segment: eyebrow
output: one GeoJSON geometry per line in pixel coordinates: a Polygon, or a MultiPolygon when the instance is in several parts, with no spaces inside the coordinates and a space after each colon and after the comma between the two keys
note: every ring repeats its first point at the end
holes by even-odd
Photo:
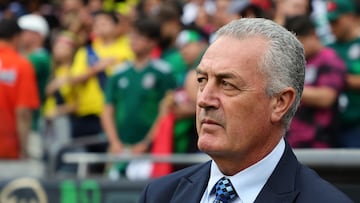
{"type": "MultiPolygon", "coordinates": [[[[239,77],[235,74],[230,72],[226,72],[224,73],[219,73],[215,74],[215,77],[218,78],[237,78],[239,77]]],[[[197,67],[196,72],[197,74],[206,75],[208,74],[204,71],[198,68],[197,67]]]]}
{"type": "Polygon", "coordinates": [[[195,70],[197,74],[206,75],[205,71],[202,70],[198,68],[195,69],[195,70]]]}

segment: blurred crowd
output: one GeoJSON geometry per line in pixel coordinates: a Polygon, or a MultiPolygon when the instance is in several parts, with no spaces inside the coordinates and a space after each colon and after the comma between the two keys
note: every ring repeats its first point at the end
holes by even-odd
{"type": "MultiPolygon", "coordinates": [[[[71,171],[73,167],[62,163],[60,155],[68,151],[104,152],[116,154],[129,153],[137,154],[148,153],[190,153],[197,152],[196,142],[195,113],[197,88],[196,67],[207,47],[216,37],[216,30],[233,19],[259,17],[271,19],[293,32],[304,46],[307,61],[305,85],[301,104],[286,135],[288,142],[295,148],[360,148],[360,1],[354,0],[101,0],[0,1],[0,159],[20,159],[35,158],[45,160],[56,159],[55,170],[71,171]]],[[[109,166],[95,166],[90,169],[95,173],[102,173],[109,170],[109,166]]],[[[123,174],[129,163],[119,163],[114,167],[123,174]]]]}

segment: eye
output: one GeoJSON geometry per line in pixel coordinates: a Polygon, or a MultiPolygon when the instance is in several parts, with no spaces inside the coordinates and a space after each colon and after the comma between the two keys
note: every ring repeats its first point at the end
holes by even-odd
{"type": "Polygon", "coordinates": [[[198,83],[201,84],[205,83],[206,82],[206,78],[204,77],[198,77],[197,80],[198,83]]]}
{"type": "Polygon", "coordinates": [[[202,90],[204,87],[206,83],[207,79],[204,77],[197,77],[197,81],[199,85],[200,90],[202,90]]]}
{"type": "Polygon", "coordinates": [[[224,80],[221,81],[221,85],[225,90],[229,90],[236,89],[234,85],[224,80]]]}

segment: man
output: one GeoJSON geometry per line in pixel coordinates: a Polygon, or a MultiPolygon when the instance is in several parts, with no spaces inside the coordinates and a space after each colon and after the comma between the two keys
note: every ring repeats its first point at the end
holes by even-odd
{"type": "MultiPolygon", "coordinates": [[[[45,48],[45,41],[49,33],[49,27],[47,22],[44,17],[36,14],[29,14],[21,16],[18,20],[18,23],[21,29],[23,30],[21,35],[20,42],[20,51],[29,59],[33,66],[35,70],[36,78],[37,82],[37,86],[40,98],[40,103],[42,106],[45,101],[45,89],[48,82],[51,70],[51,59],[50,54],[45,48]]],[[[36,134],[39,131],[38,126],[39,128],[40,111],[35,111],[32,125],[32,129],[36,134]]]]}
{"type": "Polygon", "coordinates": [[[291,33],[272,21],[259,18],[245,18],[231,22],[218,31],[218,37],[205,53],[197,69],[198,92],[197,97],[197,113],[198,147],[212,158],[212,161],[185,169],[151,183],[147,186],[140,198],[140,202],[202,202],[227,202],[224,197],[233,198],[230,202],[257,203],[272,203],[287,202],[316,203],[320,202],[347,203],[353,202],[342,193],[321,178],[314,172],[298,162],[289,145],[283,138],[300,101],[304,82],[305,59],[302,45],[291,33]],[[222,190],[216,188],[228,188],[222,190]]]}
{"type": "Polygon", "coordinates": [[[51,57],[49,52],[45,48],[45,41],[50,31],[48,24],[45,18],[40,15],[36,14],[29,14],[21,16],[18,20],[18,23],[22,31],[20,39],[20,46],[19,48],[23,55],[27,57],[31,63],[35,71],[35,73],[40,101],[40,108],[33,112],[32,127],[31,132],[29,136],[29,156],[38,158],[42,157],[44,152],[42,140],[40,133],[41,133],[40,125],[42,116],[43,118],[42,112],[45,101],[45,89],[50,77],[51,69],[51,57]]]}
{"type": "Polygon", "coordinates": [[[106,105],[102,114],[102,122],[104,130],[109,139],[110,151],[115,154],[124,153],[128,150],[136,154],[144,153],[149,149],[149,145],[153,139],[153,135],[151,129],[157,116],[159,103],[167,91],[175,88],[176,84],[175,79],[168,64],[160,60],[155,60],[151,58],[151,52],[157,45],[160,38],[160,25],[158,21],[150,18],[145,18],[134,21],[133,30],[130,34],[130,43],[135,56],[134,62],[126,62],[120,65],[117,73],[109,79],[105,89],[105,97],[106,105]]]}
{"type": "Polygon", "coordinates": [[[15,19],[2,19],[0,22],[0,141],[0,159],[12,159],[27,158],[28,136],[30,132],[32,113],[32,111],[38,108],[39,104],[38,91],[37,91],[35,74],[31,63],[20,55],[16,49],[18,43],[21,30],[15,19]]]}
{"type": "Polygon", "coordinates": [[[315,26],[312,20],[306,15],[290,17],[286,20],[285,27],[289,30],[295,33],[297,37],[304,47],[307,64],[306,65],[306,74],[304,85],[304,90],[302,96],[301,103],[291,123],[287,136],[288,141],[292,147],[326,148],[338,146],[336,142],[338,130],[338,104],[338,97],[345,84],[345,76],[346,70],[343,62],[333,49],[324,46],[315,32],[315,26]]]}
{"type": "Polygon", "coordinates": [[[170,64],[173,73],[176,79],[177,87],[181,87],[183,86],[187,69],[186,68],[186,64],[179,50],[176,46],[176,40],[182,28],[182,25],[180,19],[181,14],[179,9],[175,3],[167,2],[169,3],[164,3],[159,7],[159,11],[156,16],[160,20],[161,24],[161,38],[159,44],[161,51],[160,58],[170,64]]]}
{"type": "Polygon", "coordinates": [[[342,112],[340,113],[341,125],[340,136],[339,136],[341,147],[349,147],[356,148],[360,147],[360,68],[360,31],[358,23],[358,19],[355,12],[355,6],[351,0],[335,0],[327,2],[327,17],[330,23],[332,32],[336,39],[336,41],[330,45],[345,62],[347,71],[346,80],[347,85],[339,100],[342,112]]]}

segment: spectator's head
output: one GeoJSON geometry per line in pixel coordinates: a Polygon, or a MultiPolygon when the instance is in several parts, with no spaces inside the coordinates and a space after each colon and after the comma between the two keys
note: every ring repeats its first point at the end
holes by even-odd
{"type": "Polygon", "coordinates": [[[156,15],[158,13],[160,5],[161,5],[162,1],[160,0],[140,0],[137,6],[137,9],[138,17],[149,16],[156,15]]]}
{"type": "Polygon", "coordinates": [[[0,40],[4,40],[9,41],[13,39],[13,38],[21,33],[21,29],[18,24],[16,19],[14,18],[2,18],[4,19],[0,19],[0,40]]]}
{"type": "Polygon", "coordinates": [[[182,28],[182,24],[180,19],[181,15],[181,10],[176,4],[172,3],[165,3],[160,6],[158,14],[156,15],[158,19],[161,24],[161,39],[160,43],[161,47],[166,48],[173,46],[174,46],[177,36],[181,30],[182,28]]]}
{"type": "Polygon", "coordinates": [[[86,6],[89,12],[91,13],[95,13],[102,10],[103,8],[103,0],[87,0],[87,2],[86,6]]]}
{"type": "Polygon", "coordinates": [[[64,31],[60,33],[59,33],[54,42],[52,48],[53,59],[56,64],[67,63],[71,62],[74,54],[77,47],[76,35],[73,33],[69,31],[64,31]]]}
{"type": "Polygon", "coordinates": [[[309,57],[315,54],[319,51],[319,46],[317,45],[321,44],[321,42],[317,36],[314,23],[311,18],[307,15],[303,15],[299,16],[294,16],[287,19],[284,26],[290,31],[296,34],[297,37],[304,47],[306,56],[309,57]]]}
{"type": "Polygon", "coordinates": [[[133,24],[133,29],[130,35],[131,48],[138,57],[145,56],[149,55],[153,49],[157,46],[161,36],[160,25],[160,24],[156,19],[149,17],[147,18],[140,18],[136,20],[133,24]]]}
{"type": "Polygon", "coordinates": [[[93,33],[95,37],[99,37],[101,39],[105,39],[114,38],[118,36],[119,32],[118,26],[119,20],[118,16],[113,12],[99,11],[94,14],[93,30],[93,33]]]}
{"type": "Polygon", "coordinates": [[[342,16],[351,13],[355,13],[356,9],[355,4],[351,1],[353,0],[331,0],[327,2],[327,17],[330,22],[332,21],[336,21],[338,19],[342,16]]]}
{"type": "Polygon", "coordinates": [[[47,22],[44,17],[41,16],[36,14],[29,14],[27,15],[21,16],[18,20],[19,25],[23,31],[21,35],[20,46],[21,49],[26,53],[30,53],[37,49],[45,46],[45,41],[49,33],[49,27],[47,22]]]}
{"type": "Polygon", "coordinates": [[[32,33],[37,34],[45,38],[48,36],[49,32],[49,26],[45,18],[39,15],[35,14],[28,14],[20,17],[18,21],[20,27],[25,31],[34,32],[32,33]]]}
{"type": "Polygon", "coordinates": [[[195,63],[202,53],[207,45],[206,39],[198,32],[194,30],[185,30],[181,31],[178,37],[176,42],[177,46],[180,50],[183,57],[185,61],[188,65],[191,65],[195,63]]]}
{"type": "Polygon", "coordinates": [[[357,23],[356,14],[355,16],[356,9],[355,5],[352,0],[331,0],[327,2],[327,16],[328,20],[330,23],[332,31],[337,40],[342,41],[347,41],[351,40],[356,37],[357,33],[355,33],[358,28],[357,23]]]}

